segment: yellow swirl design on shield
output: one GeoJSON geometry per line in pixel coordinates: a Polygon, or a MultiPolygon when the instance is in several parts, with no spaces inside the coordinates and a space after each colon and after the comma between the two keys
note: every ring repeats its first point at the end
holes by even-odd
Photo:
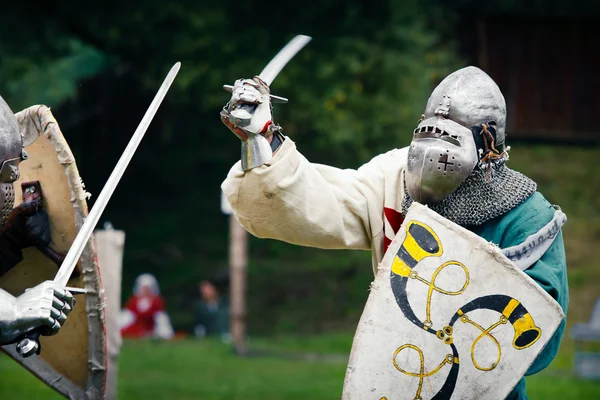
{"type": "Polygon", "coordinates": [[[436,368],[429,372],[425,373],[425,364],[423,352],[419,347],[411,344],[405,344],[397,349],[394,353],[392,360],[394,366],[397,370],[406,375],[419,378],[419,384],[414,400],[422,400],[421,393],[423,384],[423,380],[425,377],[429,377],[435,374],[446,364],[458,363],[458,359],[454,358],[452,354],[448,354],[440,364],[436,368]],[[407,371],[399,366],[397,362],[397,355],[405,349],[411,349],[416,351],[419,355],[420,363],[419,372],[413,372],[407,371]]]}
{"type": "Polygon", "coordinates": [[[462,263],[455,260],[445,262],[437,267],[431,277],[430,281],[420,276],[416,269],[423,259],[430,257],[440,257],[443,253],[441,240],[432,228],[419,221],[409,221],[406,225],[406,236],[393,260],[390,278],[395,299],[405,317],[414,324],[436,337],[452,349],[453,354],[449,354],[431,371],[425,373],[425,357],[421,348],[413,344],[405,344],[397,348],[392,357],[392,362],[396,370],[405,375],[418,378],[419,382],[414,399],[420,400],[425,378],[435,375],[447,364],[452,365],[447,378],[440,398],[450,398],[455,387],[459,365],[458,351],[453,343],[454,325],[457,321],[473,326],[480,332],[470,345],[471,361],[476,369],[486,372],[494,370],[499,364],[502,356],[502,347],[492,331],[499,326],[510,323],[515,331],[512,345],[518,351],[532,346],[541,336],[541,329],[535,325],[534,319],[524,306],[518,300],[506,295],[496,294],[478,297],[470,301],[457,310],[451,320],[440,329],[433,329],[434,322],[431,313],[434,292],[449,296],[463,295],[470,283],[469,269],[462,263]],[[425,321],[421,321],[412,308],[407,296],[407,282],[412,279],[416,280],[428,286],[425,307],[425,321]],[[451,290],[437,285],[436,280],[441,272],[451,266],[458,266],[465,274],[462,286],[459,290],[451,290]],[[476,348],[484,338],[488,338],[496,349],[496,357],[488,366],[476,358],[476,348]],[[486,310],[499,312],[500,316],[498,321],[485,328],[465,314],[475,310],[486,310]],[[403,350],[415,350],[419,357],[419,368],[417,372],[407,370],[399,365],[397,358],[403,350]]]}

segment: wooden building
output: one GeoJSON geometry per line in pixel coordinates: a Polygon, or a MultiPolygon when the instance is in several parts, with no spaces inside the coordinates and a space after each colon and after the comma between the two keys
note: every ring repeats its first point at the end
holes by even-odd
{"type": "Polygon", "coordinates": [[[600,143],[600,126],[596,119],[600,111],[600,21],[599,14],[591,9],[588,16],[585,11],[574,4],[570,12],[555,9],[551,12],[534,9],[483,10],[468,6],[462,8],[459,32],[463,56],[472,64],[480,67],[497,82],[506,98],[508,111],[507,132],[512,139],[529,139],[579,143],[600,143]]]}

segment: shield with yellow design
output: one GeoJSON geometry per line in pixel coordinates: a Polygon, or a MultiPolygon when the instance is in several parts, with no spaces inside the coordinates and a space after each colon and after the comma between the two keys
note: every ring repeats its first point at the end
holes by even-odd
{"type": "Polygon", "coordinates": [[[344,400],[459,399],[504,399],[518,382],[550,339],[564,317],[561,307],[537,284],[503,255],[499,248],[467,230],[447,220],[423,205],[415,203],[410,208],[400,230],[391,243],[380,265],[354,339],[342,395],[344,400]]]}

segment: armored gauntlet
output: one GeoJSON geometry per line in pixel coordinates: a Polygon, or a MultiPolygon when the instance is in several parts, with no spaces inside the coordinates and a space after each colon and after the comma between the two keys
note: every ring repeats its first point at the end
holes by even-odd
{"type": "Polygon", "coordinates": [[[267,84],[258,77],[252,79],[240,79],[235,82],[230,100],[221,111],[221,120],[242,142],[241,162],[243,170],[246,171],[264,164],[270,161],[274,151],[279,145],[283,139],[279,133],[280,127],[272,122],[270,90],[267,84]]]}
{"type": "Polygon", "coordinates": [[[26,291],[20,296],[15,298],[8,293],[0,289],[0,344],[7,344],[18,340],[28,332],[37,328],[42,328],[42,335],[55,335],[64,324],[68,315],[74,307],[74,298],[66,289],[57,287],[53,281],[46,281],[26,291]]]}

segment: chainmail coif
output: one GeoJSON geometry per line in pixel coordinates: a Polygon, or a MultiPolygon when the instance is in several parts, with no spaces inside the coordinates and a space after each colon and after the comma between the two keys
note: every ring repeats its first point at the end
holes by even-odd
{"type": "MultiPolygon", "coordinates": [[[[440,202],[428,205],[429,208],[446,218],[462,226],[478,226],[493,218],[503,215],[523,202],[536,191],[537,186],[534,181],[522,174],[507,167],[504,161],[491,166],[491,171],[477,166],[467,179],[452,193],[440,202]]],[[[413,201],[406,189],[401,209],[404,216],[413,201]]]]}

